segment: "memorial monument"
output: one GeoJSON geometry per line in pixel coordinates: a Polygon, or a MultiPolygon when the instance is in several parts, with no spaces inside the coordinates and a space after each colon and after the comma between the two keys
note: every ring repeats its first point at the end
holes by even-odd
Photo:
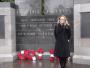
{"type": "MultiPolygon", "coordinates": [[[[45,50],[49,50],[50,48],[54,48],[55,44],[54,33],[53,34],[55,24],[57,23],[57,18],[58,16],[63,14],[67,16],[70,23],[71,24],[72,32],[73,34],[73,6],[72,8],[73,4],[73,0],[15,0],[15,3],[18,7],[16,17],[16,35],[17,33],[16,40],[17,50],[28,49],[36,49],[40,47],[44,48],[45,50]]],[[[72,38],[70,46],[71,44],[71,51],[73,51],[73,35],[72,38]]]]}
{"type": "MultiPolygon", "coordinates": [[[[55,44],[54,33],[54,27],[57,22],[57,17],[63,14],[67,16],[70,23],[71,24],[72,32],[73,33],[73,4],[73,0],[15,0],[15,4],[4,2],[5,3],[0,3],[0,57],[1,61],[12,61],[16,58],[16,54],[18,50],[19,51],[23,49],[35,49],[35,50],[39,48],[40,47],[44,48],[45,50],[46,51],[47,51],[52,48],[54,48],[55,44]],[[6,59],[4,60],[1,59],[6,59]]],[[[72,53],[73,51],[73,34],[72,33],[71,42],[70,40],[71,44],[70,42],[71,48],[72,53]]]]}
{"type": "Polygon", "coordinates": [[[3,62],[12,61],[16,59],[16,27],[15,24],[16,26],[15,22],[16,24],[15,15],[15,4],[6,2],[2,3],[0,1],[0,62],[3,62]]]}

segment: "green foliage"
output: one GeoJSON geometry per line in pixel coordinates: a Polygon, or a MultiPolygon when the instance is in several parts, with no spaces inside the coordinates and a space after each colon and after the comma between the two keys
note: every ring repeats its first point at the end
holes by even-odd
{"type": "Polygon", "coordinates": [[[44,15],[44,0],[41,0],[41,15],[44,15]]]}

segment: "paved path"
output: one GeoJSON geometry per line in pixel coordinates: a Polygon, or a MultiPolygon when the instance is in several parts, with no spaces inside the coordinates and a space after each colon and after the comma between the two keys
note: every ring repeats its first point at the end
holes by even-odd
{"type": "MultiPolygon", "coordinates": [[[[43,60],[44,61],[29,62],[31,61],[24,62],[26,63],[22,62],[21,64],[19,63],[17,62],[19,61],[11,62],[0,63],[0,68],[60,68],[60,67],[59,63],[53,62],[55,63],[51,63],[47,60],[43,60]]],[[[67,68],[90,68],[90,65],[81,65],[77,64],[67,63],[67,68]]]]}

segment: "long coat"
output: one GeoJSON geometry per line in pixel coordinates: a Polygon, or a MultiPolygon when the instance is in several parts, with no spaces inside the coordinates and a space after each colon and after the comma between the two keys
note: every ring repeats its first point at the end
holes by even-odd
{"type": "Polygon", "coordinates": [[[54,55],[57,57],[69,57],[70,55],[69,41],[68,41],[70,38],[71,34],[71,30],[69,25],[63,26],[65,25],[57,24],[55,27],[54,31],[55,39],[56,39],[55,46],[55,50],[54,55]]]}

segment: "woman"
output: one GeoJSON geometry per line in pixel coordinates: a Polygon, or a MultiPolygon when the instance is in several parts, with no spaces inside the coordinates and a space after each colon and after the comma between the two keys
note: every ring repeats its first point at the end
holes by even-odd
{"type": "Polygon", "coordinates": [[[60,62],[61,68],[65,68],[67,59],[70,55],[69,44],[70,37],[71,35],[71,31],[70,26],[67,20],[66,16],[62,15],[63,16],[58,17],[58,22],[56,26],[55,27],[54,33],[56,41],[55,46],[55,51],[54,55],[59,58],[60,62]]]}

